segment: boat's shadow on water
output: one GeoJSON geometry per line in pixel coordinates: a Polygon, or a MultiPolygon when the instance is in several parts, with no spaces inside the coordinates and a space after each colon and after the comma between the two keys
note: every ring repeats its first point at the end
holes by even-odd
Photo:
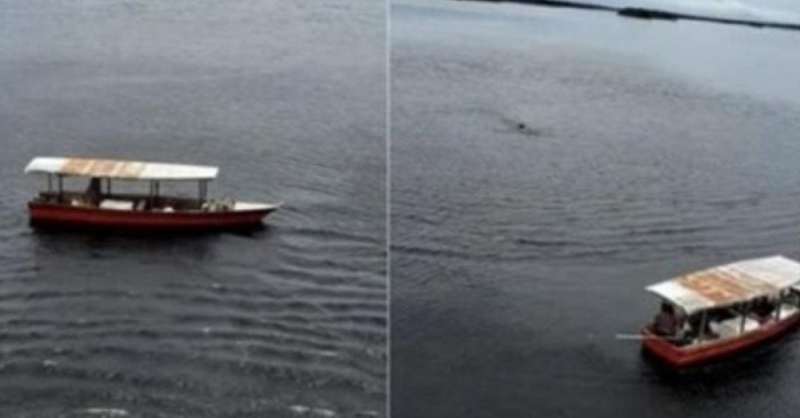
{"type": "Polygon", "coordinates": [[[38,227],[30,229],[31,238],[40,251],[48,253],[62,253],[90,251],[93,258],[104,258],[111,254],[139,255],[160,254],[192,259],[199,261],[211,259],[219,242],[230,237],[256,241],[269,240],[276,232],[275,227],[263,226],[227,231],[205,232],[160,233],[127,231],[123,232],[61,228],[48,228],[38,227]]]}

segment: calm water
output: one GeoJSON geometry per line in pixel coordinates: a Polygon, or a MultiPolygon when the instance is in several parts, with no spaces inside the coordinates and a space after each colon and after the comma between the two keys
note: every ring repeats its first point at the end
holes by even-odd
{"type": "Polygon", "coordinates": [[[609,14],[508,5],[405,0],[393,7],[392,158],[392,409],[394,417],[723,416],[793,416],[800,403],[795,395],[800,366],[800,337],[794,335],[740,359],[678,377],[665,375],[641,357],[638,342],[616,340],[617,333],[633,333],[654,314],[658,301],[644,292],[643,286],[687,271],[739,259],[780,253],[800,257],[800,80],[794,74],[800,65],[796,33],[691,23],[670,24],[632,21],[609,14]]]}
{"type": "Polygon", "coordinates": [[[39,0],[28,2],[0,1],[0,188],[0,385],[0,415],[20,417],[128,416],[133,417],[376,417],[385,415],[386,312],[385,247],[385,43],[384,6],[371,0],[267,1],[98,1],[64,2],[39,0]],[[210,192],[215,195],[271,202],[286,200],[286,207],[268,219],[269,228],[256,234],[161,238],[37,233],[28,228],[24,203],[42,184],[39,179],[23,177],[22,170],[33,155],[68,155],[102,156],[219,165],[222,173],[210,192]]]}

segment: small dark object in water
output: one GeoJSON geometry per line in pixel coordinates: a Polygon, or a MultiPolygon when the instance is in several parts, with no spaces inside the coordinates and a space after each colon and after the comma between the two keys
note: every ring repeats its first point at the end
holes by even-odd
{"type": "Polygon", "coordinates": [[[533,127],[531,127],[521,122],[516,125],[518,132],[519,132],[525,135],[534,136],[540,136],[543,134],[541,130],[533,127]]]}
{"type": "Polygon", "coordinates": [[[517,118],[513,118],[501,117],[501,121],[507,127],[509,131],[520,133],[524,135],[535,136],[539,136],[543,135],[543,131],[540,129],[521,121],[517,118]]]}

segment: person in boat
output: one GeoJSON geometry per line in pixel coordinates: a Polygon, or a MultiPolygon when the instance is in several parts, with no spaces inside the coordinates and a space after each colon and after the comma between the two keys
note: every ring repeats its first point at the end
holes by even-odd
{"type": "Polygon", "coordinates": [[[101,196],[101,182],[100,178],[92,177],[89,182],[89,184],[85,192],[86,198],[89,203],[94,206],[100,205],[99,204],[101,196]]]}
{"type": "Polygon", "coordinates": [[[760,324],[763,324],[771,319],[773,313],[775,309],[775,304],[767,297],[762,297],[753,301],[753,306],[751,310],[757,317],[760,324]]]}
{"type": "Polygon", "coordinates": [[[690,316],[687,321],[689,326],[689,330],[687,333],[687,337],[691,339],[699,338],[702,334],[703,339],[714,339],[720,337],[717,333],[713,331],[710,325],[711,322],[719,320],[721,313],[718,311],[711,310],[706,313],[707,317],[703,325],[703,316],[701,312],[690,316]]]}
{"type": "Polygon", "coordinates": [[[660,312],[656,316],[653,321],[651,328],[655,334],[667,337],[676,337],[680,329],[681,321],[672,305],[663,301],[660,312]]]}

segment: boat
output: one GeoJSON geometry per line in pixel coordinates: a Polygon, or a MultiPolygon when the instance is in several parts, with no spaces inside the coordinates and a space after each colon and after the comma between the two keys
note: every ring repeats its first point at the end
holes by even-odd
{"type": "Polygon", "coordinates": [[[250,229],[263,227],[263,218],[278,209],[282,203],[272,204],[239,201],[231,199],[208,199],[208,184],[216,178],[219,171],[217,167],[192,165],[90,158],[36,157],[31,160],[24,170],[26,174],[45,174],[47,181],[47,189],[39,192],[28,204],[30,224],[35,227],[65,227],[82,229],[119,230],[134,232],[197,232],[250,229]],[[186,197],[164,194],[161,190],[162,184],[167,182],[180,183],[197,183],[197,197],[186,197]],[[114,191],[114,185],[118,182],[132,182],[147,183],[147,193],[130,193],[126,191],[114,191]],[[64,182],[68,178],[80,178],[89,179],[86,190],[66,190],[64,182]]]}
{"type": "Polygon", "coordinates": [[[779,255],[740,261],[695,272],[649,286],[645,289],[662,299],[662,310],[653,322],[643,327],[640,332],[643,350],[671,368],[680,369],[707,364],[725,357],[738,355],[784,335],[800,325],[800,262],[779,255]],[[675,319],[675,328],[664,330],[664,324],[669,324],[670,311],[675,319]]]}

